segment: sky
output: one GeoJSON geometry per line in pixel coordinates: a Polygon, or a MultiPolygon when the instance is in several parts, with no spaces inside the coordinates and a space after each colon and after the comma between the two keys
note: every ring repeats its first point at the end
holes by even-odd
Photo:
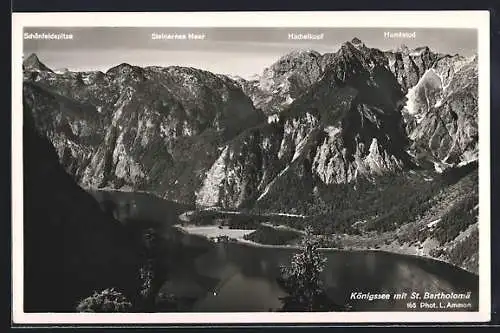
{"type": "Polygon", "coordinates": [[[65,68],[72,70],[99,70],[104,71],[123,62],[140,66],[166,66],[175,65],[199,68],[222,74],[236,75],[247,78],[260,73],[267,67],[284,55],[294,50],[305,49],[313,49],[321,53],[336,51],[343,42],[352,40],[355,36],[362,40],[366,46],[386,50],[395,49],[404,44],[411,48],[426,46],[437,52],[469,56],[477,53],[477,31],[472,29],[419,29],[351,28],[177,28],[162,27],[158,28],[136,27],[65,27],[61,28],[26,28],[24,33],[64,33],[74,35],[72,40],[44,40],[24,39],[24,56],[35,52],[41,61],[54,70],[65,68]],[[153,34],[193,34],[205,35],[204,40],[164,40],[151,38],[153,34]],[[323,38],[318,40],[292,40],[288,38],[290,33],[299,34],[323,34],[323,38]],[[415,38],[387,38],[383,32],[415,32],[415,38]]]}

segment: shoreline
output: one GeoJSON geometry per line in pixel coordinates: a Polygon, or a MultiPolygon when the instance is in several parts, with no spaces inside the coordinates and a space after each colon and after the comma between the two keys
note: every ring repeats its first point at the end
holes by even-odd
{"type": "MultiPolygon", "coordinates": [[[[286,249],[294,249],[298,250],[301,247],[294,245],[281,245],[265,244],[256,242],[239,237],[240,238],[235,238],[229,237],[230,239],[229,243],[232,243],[249,246],[263,248],[286,249]]],[[[193,229],[197,228],[201,229],[210,227],[214,229],[218,229],[218,226],[200,226],[190,225],[188,226],[184,225],[176,224],[172,226],[172,227],[186,234],[201,237],[207,240],[212,241],[212,237],[208,235],[201,232],[192,232],[193,229]]],[[[234,230],[247,230],[249,235],[256,230],[250,229],[231,229],[234,230]]],[[[320,250],[335,250],[337,249],[331,248],[320,248],[320,250]]],[[[226,234],[221,233],[218,237],[227,236],[226,234]]],[[[225,230],[231,230],[230,228],[225,230]]]]}
{"type": "MultiPolygon", "coordinates": [[[[350,252],[373,253],[381,253],[415,258],[415,259],[435,261],[449,265],[453,267],[464,271],[477,277],[480,276],[476,273],[468,270],[441,259],[435,258],[428,255],[422,255],[407,253],[398,253],[398,252],[385,249],[365,248],[356,248],[342,249],[330,247],[319,247],[318,250],[326,252],[350,252]]],[[[186,234],[201,237],[209,241],[213,241],[210,235],[199,232],[192,232],[193,229],[204,229],[233,230],[237,230],[239,231],[246,230],[249,234],[255,230],[249,229],[219,229],[218,226],[201,226],[176,224],[172,226],[177,230],[178,230],[186,234]]],[[[280,249],[299,250],[301,246],[295,245],[281,245],[265,244],[252,241],[241,238],[235,238],[229,237],[230,239],[229,243],[247,246],[262,248],[280,249]]],[[[226,234],[222,233],[219,235],[213,237],[226,236],[226,234]]]]}
{"type": "Polygon", "coordinates": [[[141,190],[137,190],[125,188],[116,189],[111,187],[106,187],[98,188],[79,185],[83,190],[92,195],[102,192],[113,193],[121,193],[132,194],[136,193],[148,195],[164,201],[175,203],[181,205],[191,206],[193,210],[195,207],[188,203],[181,201],[165,198],[161,196],[158,193],[149,191],[141,190]]]}

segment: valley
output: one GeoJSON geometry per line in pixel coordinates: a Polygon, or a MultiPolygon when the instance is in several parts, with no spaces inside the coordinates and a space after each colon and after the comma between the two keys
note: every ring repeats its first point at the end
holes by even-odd
{"type": "MultiPolygon", "coordinates": [[[[30,203],[34,211],[44,211],[46,222],[63,240],[70,231],[62,222],[66,217],[80,234],[71,236],[75,245],[71,248],[93,270],[92,260],[85,252],[87,242],[96,237],[98,244],[94,253],[109,252],[96,267],[107,267],[108,280],[118,279],[113,271],[136,271],[144,251],[137,235],[150,229],[157,234],[164,252],[156,258],[166,277],[154,288],[169,290],[180,288],[188,295],[181,309],[214,311],[218,308],[264,310],[274,308],[283,291],[275,283],[279,263],[286,261],[301,242],[306,227],[311,227],[322,251],[332,259],[325,274],[333,298],[346,300],[334,286],[354,287],[358,270],[373,278],[374,289],[414,287],[413,275],[428,279],[415,287],[447,290],[475,287],[478,271],[479,227],[477,57],[441,54],[424,46],[414,49],[377,50],[354,38],[328,53],[300,50],[286,54],[251,80],[180,66],[137,66],[122,62],[106,71],[52,71],[34,53],[23,60],[25,127],[31,148],[25,158],[33,191],[30,203]],[[88,208],[88,218],[94,220],[95,235],[85,223],[86,216],[57,210],[66,205],[65,190],[88,204],[72,203],[78,213],[88,208]],[[246,284],[262,301],[246,304],[230,291],[243,289],[246,284]],[[205,293],[214,288],[228,297],[219,304],[205,293]],[[401,279],[401,283],[385,275],[384,266],[401,279]],[[45,186],[54,193],[53,202],[43,196],[45,186]],[[54,188],[46,177],[49,166],[54,178],[54,188]],[[41,200],[58,212],[45,211],[41,200]],[[117,258],[116,267],[108,264],[117,258]],[[127,256],[134,262],[127,266],[127,256]]],[[[29,221],[31,242],[43,230],[32,213],[29,221]]],[[[94,287],[81,280],[81,290],[62,300],[66,305],[94,287]]],[[[137,281],[122,282],[132,295],[137,281]]],[[[73,266],[69,279],[79,275],[80,267],[73,266]]],[[[33,301],[33,309],[43,306],[33,301]]],[[[32,290],[42,288],[34,282],[32,290]]],[[[51,248],[47,256],[58,251],[51,248]]]]}

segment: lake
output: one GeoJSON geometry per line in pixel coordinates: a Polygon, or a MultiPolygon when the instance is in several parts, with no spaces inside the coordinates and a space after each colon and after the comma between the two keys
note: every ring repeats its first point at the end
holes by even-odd
{"type": "MultiPolygon", "coordinates": [[[[178,220],[179,215],[192,207],[160,199],[149,194],[112,191],[90,191],[99,202],[108,204],[114,210],[116,218],[123,220],[130,218],[151,221],[166,246],[163,261],[168,272],[160,292],[166,294],[174,294],[184,300],[173,310],[187,312],[245,312],[278,310],[282,304],[279,298],[286,295],[275,279],[279,276],[279,266],[288,264],[295,250],[286,248],[257,247],[249,244],[231,243],[213,243],[199,236],[186,234],[172,227],[178,220]]],[[[407,308],[412,293],[419,293],[422,298],[425,293],[471,293],[471,299],[449,302],[464,304],[470,303],[470,307],[446,309],[440,311],[478,311],[478,276],[437,260],[377,251],[356,251],[324,250],[328,262],[323,273],[323,281],[328,294],[333,301],[339,304],[350,304],[355,311],[436,311],[428,308],[420,308],[420,302],[446,305],[449,300],[416,300],[417,309],[407,308]],[[387,293],[407,293],[407,297],[400,300],[360,300],[350,299],[352,292],[387,293]]]]}

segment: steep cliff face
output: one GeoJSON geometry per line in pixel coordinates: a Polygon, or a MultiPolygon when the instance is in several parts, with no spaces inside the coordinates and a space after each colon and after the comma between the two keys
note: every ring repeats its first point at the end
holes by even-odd
{"type": "Polygon", "coordinates": [[[79,187],[60,165],[57,153],[49,140],[37,131],[30,110],[25,109],[23,134],[24,190],[23,206],[24,210],[24,310],[28,312],[73,312],[79,300],[90,295],[96,290],[115,288],[123,292],[128,298],[133,299],[138,292],[140,259],[137,254],[138,245],[121,224],[102,211],[98,203],[88,194],[79,187]]]}
{"type": "MultiPolygon", "coordinates": [[[[243,207],[261,199],[274,190],[274,183],[285,176],[291,165],[295,163],[308,149],[307,144],[311,139],[313,132],[317,130],[318,120],[308,112],[303,115],[253,128],[244,132],[240,136],[229,142],[212,168],[206,173],[203,185],[197,193],[197,204],[201,206],[208,206],[212,205],[233,208],[243,207]]],[[[307,172],[310,179],[311,170],[307,172]]]]}
{"type": "Polygon", "coordinates": [[[467,58],[457,57],[440,59],[431,69],[427,70],[416,85],[409,90],[407,106],[408,129],[409,137],[413,142],[411,150],[414,155],[423,156],[434,163],[439,170],[443,168],[470,162],[478,158],[478,126],[477,122],[478,108],[478,84],[477,61],[476,57],[467,58]]]}
{"type": "Polygon", "coordinates": [[[83,180],[85,168],[89,164],[94,152],[102,142],[105,133],[102,124],[101,117],[93,106],[83,105],[73,100],[60,95],[54,94],[42,86],[26,82],[24,85],[24,102],[26,107],[32,110],[32,116],[34,124],[39,132],[50,140],[56,151],[61,163],[68,172],[79,182],[83,180]]]}
{"type": "MultiPolygon", "coordinates": [[[[322,82],[330,82],[330,87],[324,90],[331,96],[325,95],[313,98],[313,100],[323,99],[324,103],[333,102],[334,108],[325,104],[318,108],[322,109],[327,106],[327,111],[322,118],[326,125],[325,130],[326,135],[315,159],[315,166],[319,176],[327,184],[349,182],[359,176],[370,176],[398,170],[405,165],[410,166],[408,157],[404,151],[407,141],[402,126],[402,120],[400,112],[403,100],[403,93],[391,73],[386,67],[385,59],[375,50],[346,43],[341,48],[322,82]],[[337,82],[337,89],[341,90],[341,94],[332,87],[331,82],[337,82]],[[341,95],[341,101],[334,100],[341,95]]],[[[306,101],[305,105],[310,105],[311,101],[306,101]]],[[[320,92],[321,88],[314,91],[320,92]]]]}
{"type": "Polygon", "coordinates": [[[412,87],[416,85],[419,80],[429,68],[431,68],[436,61],[438,59],[443,56],[431,51],[427,46],[425,46],[410,50],[407,46],[403,45],[398,49],[394,51],[384,52],[388,60],[389,68],[394,74],[404,91],[408,91],[412,87]]]}
{"type": "Polygon", "coordinates": [[[31,72],[52,72],[52,70],[42,63],[36,55],[37,54],[32,54],[25,59],[23,57],[23,70],[27,70],[31,72]]]}

